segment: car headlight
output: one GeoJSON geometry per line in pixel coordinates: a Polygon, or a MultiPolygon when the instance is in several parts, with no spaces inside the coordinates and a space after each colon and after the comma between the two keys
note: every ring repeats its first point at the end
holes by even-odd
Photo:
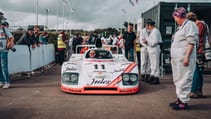
{"type": "Polygon", "coordinates": [[[138,82],[138,74],[134,73],[123,73],[122,76],[122,81],[123,85],[129,85],[127,86],[132,85],[136,85],[138,82]]]}
{"type": "Polygon", "coordinates": [[[78,79],[78,75],[76,74],[71,74],[70,80],[73,82],[77,81],[78,79]]]}
{"type": "Polygon", "coordinates": [[[68,73],[64,73],[62,79],[64,81],[69,81],[70,79],[70,75],[68,73]]]}
{"type": "Polygon", "coordinates": [[[79,84],[78,83],[78,79],[79,75],[78,73],[73,73],[69,72],[71,73],[67,72],[69,73],[64,73],[62,78],[62,82],[66,84],[75,85],[79,84]]]}
{"type": "Polygon", "coordinates": [[[129,81],[130,78],[128,74],[123,74],[122,78],[124,82],[125,81],[129,81]]]}
{"type": "Polygon", "coordinates": [[[133,82],[137,81],[137,75],[133,74],[131,75],[130,76],[130,80],[133,82]]]}

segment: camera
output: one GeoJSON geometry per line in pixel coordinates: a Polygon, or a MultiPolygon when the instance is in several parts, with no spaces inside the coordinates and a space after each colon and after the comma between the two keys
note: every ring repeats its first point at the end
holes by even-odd
{"type": "Polygon", "coordinates": [[[16,49],[13,47],[12,47],[9,49],[13,52],[16,52],[16,49]]]}

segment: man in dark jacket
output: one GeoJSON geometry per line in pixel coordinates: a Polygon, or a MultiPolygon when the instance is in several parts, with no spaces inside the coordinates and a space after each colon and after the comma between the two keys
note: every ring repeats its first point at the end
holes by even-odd
{"type": "Polygon", "coordinates": [[[134,52],[136,49],[136,36],[134,32],[132,31],[133,27],[132,25],[128,25],[128,31],[124,33],[123,37],[124,41],[125,56],[129,61],[133,61],[134,63],[134,52]]]}
{"type": "MultiPolygon", "coordinates": [[[[83,37],[82,39],[81,34],[77,34],[76,36],[77,37],[73,39],[73,49],[74,53],[76,53],[76,49],[77,45],[81,45],[83,41],[83,37]]],[[[80,49],[77,49],[77,53],[81,52],[80,51],[80,49]]]]}
{"type": "Polygon", "coordinates": [[[35,48],[35,38],[33,34],[33,28],[30,28],[30,26],[27,30],[27,32],[23,35],[21,37],[17,42],[17,44],[22,44],[30,46],[28,47],[32,46],[30,47],[35,48]]]}

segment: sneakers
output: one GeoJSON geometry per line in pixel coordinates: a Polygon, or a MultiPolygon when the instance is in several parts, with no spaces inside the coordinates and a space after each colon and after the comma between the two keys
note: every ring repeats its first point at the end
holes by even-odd
{"type": "Polygon", "coordinates": [[[154,76],[150,76],[147,80],[146,78],[146,82],[149,83],[153,81],[155,77],[154,76]]]}
{"type": "Polygon", "coordinates": [[[4,86],[4,83],[2,82],[0,82],[0,88],[4,86]]]}
{"type": "Polygon", "coordinates": [[[10,87],[10,83],[5,83],[3,87],[1,88],[6,89],[10,87]]]}
{"type": "Polygon", "coordinates": [[[172,102],[168,105],[171,107],[172,107],[179,104],[181,102],[178,98],[175,102],[172,102]]]}
{"type": "Polygon", "coordinates": [[[191,92],[190,94],[190,98],[196,99],[201,98],[205,98],[207,97],[203,95],[202,90],[198,90],[195,92],[191,92]]]}
{"type": "Polygon", "coordinates": [[[190,98],[194,98],[195,99],[200,98],[198,97],[200,96],[195,93],[190,93],[190,98]]]}
{"type": "Polygon", "coordinates": [[[177,110],[184,110],[189,109],[188,104],[186,103],[182,103],[178,98],[177,101],[170,103],[169,105],[172,109],[177,110]]]}
{"type": "Polygon", "coordinates": [[[154,77],[154,79],[150,82],[148,83],[151,85],[155,85],[160,84],[159,78],[158,77],[154,77]]]}
{"type": "Polygon", "coordinates": [[[185,110],[189,109],[188,104],[186,103],[180,103],[171,107],[173,108],[171,109],[178,110],[185,110]]]}

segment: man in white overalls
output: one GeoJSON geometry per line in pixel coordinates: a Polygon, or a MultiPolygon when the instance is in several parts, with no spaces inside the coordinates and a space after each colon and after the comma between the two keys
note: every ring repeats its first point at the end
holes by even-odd
{"type": "Polygon", "coordinates": [[[149,26],[145,25],[147,26],[143,29],[142,30],[140,33],[140,44],[142,45],[141,50],[141,69],[140,67],[141,71],[141,77],[142,81],[147,81],[149,80],[150,72],[150,65],[149,56],[147,48],[147,44],[144,42],[148,39],[150,32],[147,27],[149,26]]]}
{"type": "Polygon", "coordinates": [[[150,84],[158,84],[160,83],[159,79],[160,75],[160,70],[159,66],[160,60],[160,54],[161,50],[160,49],[160,45],[162,42],[162,40],[160,32],[156,27],[155,29],[155,22],[150,19],[148,19],[146,23],[147,25],[147,27],[150,32],[147,39],[143,43],[147,45],[147,50],[149,55],[150,67],[151,72],[150,74],[150,78],[147,82],[150,84]]]}
{"type": "Polygon", "coordinates": [[[171,108],[176,110],[187,109],[188,107],[188,103],[190,99],[189,94],[190,94],[193,76],[196,64],[196,42],[198,39],[198,29],[195,23],[186,19],[186,10],[182,7],[180,7],[175,10],[172,15],[174,19],[179,26],[174,36],[171,47],[171,60],[173,76],[173,80],[176,87],[177,102],[170,103],[171,108]]]}

